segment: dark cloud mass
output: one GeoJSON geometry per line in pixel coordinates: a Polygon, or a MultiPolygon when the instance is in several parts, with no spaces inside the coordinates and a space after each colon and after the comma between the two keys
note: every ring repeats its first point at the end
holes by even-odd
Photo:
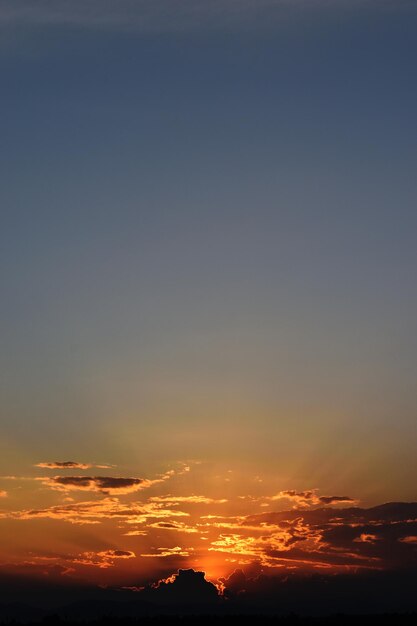
{"type": "Polygon", "coordinates": [[[218,589],[214,584],[206,580],[204,572],[191,569],[179,569],[179,571],[168,579],[162,580],[148,588],[147,593],[152,600],[166,604],[179,604],[184,605],[203,604],[212,605],[218,602],[220,598],[218,589]]]}
{"type": "Polygon", "coordinates": [[[322,496],[320,497],[319,498],[320,502],[324,504],[342,503],[346,502],[347,504],[355,501],[351,498],[347,496],[322,496]]]}
{"type": "Polygon", "coordinates": [[[223,522],[218,526],[224,530],[218,539],[212,542],[210,550],[232,555],[238,563],[257,563],[264,568],[280,568],[308,572],[313,572],[325,568],[340,573],[348,571],[371,570],[389,571],[417,568],[417,553],[415,539],[417,535],[417,503],[388,503],[367,509],[356,507],[342,509],[329,507],[314,509],[299,508],[288,511],[273,512],[251,515],[229,524],[223,522]]]}
{"type": "Polygon", "coordinates": [[[46,485],[59,490],[73,490],[96,491],[107,494],[118,493],[127,493],[136,491],[148,485],[148,481],[140,478],[108,477],[96,476],[98,477],[84,476],[54,476],[56,477],[46,478],[44,482],[46,485]]]}

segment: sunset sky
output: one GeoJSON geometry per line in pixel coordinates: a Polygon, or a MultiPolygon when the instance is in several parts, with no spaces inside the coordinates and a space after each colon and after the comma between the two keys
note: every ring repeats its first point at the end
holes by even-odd
{"type": "Polygon", "coordinates": [[[415,566],[417,540],[416,433],[417,309],[416,113],[417,3],[405,0],[72,0],[0,0],[0,273],[1,277],[0,482],[0,575],[135,587],[164,578],[184,567],[203,571],[214,582],[241,567],[247,574],[322,571],[358,573],[415,566]]]}

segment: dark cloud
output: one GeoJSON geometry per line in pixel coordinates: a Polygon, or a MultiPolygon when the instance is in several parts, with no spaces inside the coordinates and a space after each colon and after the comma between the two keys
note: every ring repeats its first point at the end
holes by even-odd
{"type": "Polygon", "coordinates": [[[100,492],[106,494],[120,494],[134,492],[149,486],[152,481],[148,481],[140,478],[108,477],[99,476],[95,477],[89,476],[56,476],[49,478],[45,478],[43,482],[45,485],[58,490],[67,491],[76,490],[100,492]]]}
{"type": "Polygon", "coordinates": [[[319,496],[319,501],[324,504],[342,503],[346,502],[347,503],[351,503],[355,501],[355,500],[347,496],[319,496]]]}
{"type": "Polygon", "coordinates": [[[357,501],[348,496],[341,496],[337,495],[329,496],[328,495],[320,496],[317,493],[318,489],[312,489],[301,491],[291,490],[284,490],[273,496],[266,499],[274,501],[284,499],[292,500],[297,507],[306,507],[319,505],[323,504],[327,505],[332,504],[355,503],[357,501]]]}
{"type": "Polygon", "coordinates": [[[256,523],[278,524],[295,520],[301,517],[306,522],[310,524],[322,524],[331,521],[335,521],[357,523],[366,522],[397,521],[412,520],[417,519],[417,502],[404,503],[402,502],[393,502],[384,504],[369,508],[354,507],[342,508],[327,508],[308,509],[273,512],[268,512],[247,516],[242,525],[250,525],[256,523]]]}
{"type": "Polygon", "coordinates": [[[318,509],[298,509],[289,511],[271,512],[249,516],[228,526],[222,523],[222,528],[233,528],[233,533],[220,535],[211,545],[210,550],[232,555],[236,563],[245,563],[248,559],[259,562],[263,567],[273,568],[282,567],[306,571],[329,568],[336,572],[361,569],[376,570],[394,570],[417,567],[417,550],[413,538],[417,537],[417,503],[390,503],[367,509],[356,507],[343,509],[326,507],[318,509]]]}
{"type": "Polygon", "coordinates": [[[167,579],[159,581],[158,583],[148,588],[147,592],[152,599],[164,604],[197,605],[212,605],[218,603],[220,598],[219,591],[214,584],[206,580],[204,572],[191,569],[179,569],[177,573],[167,579]]]}

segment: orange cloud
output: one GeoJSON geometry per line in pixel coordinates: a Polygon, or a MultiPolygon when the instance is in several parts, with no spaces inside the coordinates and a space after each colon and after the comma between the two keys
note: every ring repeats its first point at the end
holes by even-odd
{"type": "Polygon", "coordinates": [[[106,519],[118,519],[127,524],[142,524],[151,519],[160,519],[176,517],[189,517],[188,513],[178,510],[167,509],[156,503],[147,503],[135,502],[126,504],[121,502],[116,498],[108,497],[98,501],[88,501],[58,505],[41,509],[33,509],[0,513],[0,518],[5,518],[27,520],[41,518],[59,520],[75,524],[99,524],[106,519]]]}
{"type": "Polygon", "coordinates": [[[400,542],[408,544],[413,544],[411,545],[417,544],[417,536],[413,536],[406,536],[399,539],[400,542]]]}
{"type": "Polygon", "coordinates": [[[177,503],[205,504],[216,504],[225,503],[228,501],[225,499],[214,499],[203,496],[192,495],[190,496],[174,496],[169,495],[165,496],[155,496],[148,499],[153,502],[168,503],[174,504],[177,503]]]}

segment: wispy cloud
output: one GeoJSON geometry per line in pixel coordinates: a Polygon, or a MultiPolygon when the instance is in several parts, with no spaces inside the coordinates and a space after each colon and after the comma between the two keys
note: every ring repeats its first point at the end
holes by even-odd
{"type": "Polygon", "coordinates": [[[179,557],[186,557],[190,556],[190,549],[185,549],[179,546],[176,546],[171,548],[167,548],[159,547],[161,548],[156,548],[155,552],[151,553],[145,553],[140,555],[141,557],[150,558],[156,558],[179,557]]]}
{"type": "Polygon", "coordinates": [[[36,467],[55,470],[60,469],[64,470],[69,469],[77,469],[84,470],[92,468],[103,469],[110,469],[114,467],[113,465],[103,464],[82,463],[74,461],[56,461],[52,462],[39,462],[33,466],[36,467]]]}
{"type": "Polygon", "coordinates": [[[79,556],[72,559],[68,558],[65,560],[69,560],[73,563],[79,565],[97,567],[101,569],[106,569],[114,566],[116,561],[121,559],[123,560],[135,558],[136,554],[132,551],[113,549],[96,552],[89,551],[81,553],[79,556]]]}
{"type": "Polygon", "coordinates": [[[283,499],[290,500],[298,507],[307,507],[320,505],[343,504],[347,504],[352,505],[357,503],[358,501],[348,496],[332,495],[331,496],[327,495],[321,496],[318,495],[318,489],[311,489],[302,491],[290,490],[281,491],[277,494],[267,498],[268,500],[275,501],[281,500],[283,499]]]}
{"type": "Polygon", "coordinates": [[[180,517],[189,517],[188,513],[175,509],[166,508],[156,503],[146,503],[138,502],[126,503],[120,502],[117,498],[107,497],[97,501],[86,501],[53,506],[40,509],[30,509],[0,513],[0,519],[6,518],[19,520],[44,519],[49,519],[82,525],[91,524],[99,524],[108,519],[121,520],[125,524],[142,524],[151,519],[170,519],[180,517]]]}
{"type": "Polygon", "coordinates": [[[169,503],[174,504],[178,503],[201,504],[217,504],[226,503],[228,499],[215,499],[204,496],[198,495],[182,496],[166,495],[164,496],[155,496],[148,499],[152,502],[169,503]]]}

